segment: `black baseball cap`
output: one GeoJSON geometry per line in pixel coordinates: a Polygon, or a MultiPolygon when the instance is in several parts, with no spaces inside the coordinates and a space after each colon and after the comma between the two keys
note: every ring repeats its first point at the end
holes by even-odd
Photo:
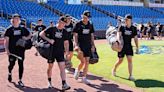
{"type": "Polygon", "coordinates": [[[62,21],[66,23],[67,21],[67,20],[65,16],[61,16],[59,19],[59,21],[62,21]]]}
{"type": "Polygon", "coordinates": [[[42,21],[42,19],[38,19],[38,21],[42,21]]]}
{"type": "Polygon", "coordinates": [[[130,14],[126,14],[125,17],[125,19],[132,19],[132,16],[130,14]]]}
{"type": "Polygon", "coordinates": [[[21,16],[20,15],[16,13],[17,14],[13,14],[12,17],[13,18],[17,17],[21,18],[21,16]]]}
{"type": "Polygon", "coordinates": [[[53,23],[52,19],[50,22],[51,23],[53,23]]]}
{"type": "Polygon", "coordinates": [[[87,10],[83,12],[83,16],[84,15],[90,18],[91,16],[90,11],[87,10]]]}

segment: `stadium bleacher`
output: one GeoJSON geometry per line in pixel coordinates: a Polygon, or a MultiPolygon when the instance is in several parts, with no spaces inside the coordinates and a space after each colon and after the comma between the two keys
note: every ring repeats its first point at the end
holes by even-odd
{"type": "Polygon", "coordinates": [[[94,25],[96,30],[105,30],[107,27],[108,22],[110,21],[114,24],[112,25],[116,25],[116,20],[112,18],[111,18],[108,16],[102,13],[97,11],[98,10],[93,9],[87,5],[81,4],[83,5],[81,5],[65,4],[61,2],[48,2],[48,5],[56,9],[61,11],[66,14],[69,14],[74,17],[78,19],[81,19],[81,13],[82,15],[83,11],[88,10],[90,11],[92,16],[91,21],[92,19],[93,25],[94,25]]]}
{"type": "Polygon", "coordinates": [[[34,2],[25,1],[9,0],[5,1],[7,0],[0,0],[0,1],[3,6],[2,8],[3,12],[11,15],[12,14],[17,13],[19,14],[29,22],[33,22],[31,21],[35,22],[38,20],[36,19],[43,18],[46,25],[49,25],[49,21],[52,20],[54,20],[59,17],[59,16],[53,13],[49,10],[45,8],[34,2]]]}
{"type": "MultiPolygon", "coordinates": [[[[22,0],[0,0],[0,10],[1,10],[5,13],[10,15],[14,13],[18,13],[19,14],[29,22],[35,22],[40,18],[42,18],[47,26],[49,25],[49,21],[52,21],[57,22],[57,20],[59,17],[59,16],[48,9],[47,9],[35,2],[33,2],[22,0]],[[3,4],[3,8],[2,6],[3,4]]],[[[69,14],[74,17],[78,19],[81,19],[81,15],[85,9],[90,11],[92,16],[91,20],[94,25],[96,30],[106,30],[108,23],[110,22],[114,25],[115,25],[117,24],[117,20],[112,18],[101,12],[100,12],[85,4],[77,4],[79,5],[71,4],[65,4],[59,0],[52,1],[52,0],[47,3],[47,5],[48,5],[55,9],[60,11],[65,14],[69,14]]],[[[95,6],[105,11],[107,11],[116,15],[123,16],[128,13],[132,14],[134,17],[134,22],[141,23],[139,22],[147,23],[145,22],[151,21],[155,23],[157,22],[161,22],[161,24],[164,24],[164,14],[152,10],[148,8],[146,8],[142,6],[125,6],[107,5],[97,5],[97,4],[93,6],[95,6]]],[[[10,24],[9,20],[3,19],[5,18],[0,18],[0,25],[5,27],[10,24]]],[[[161,11],[164,11],[164,8],[155,8],[161,11]]]]}
{"type": "MultiPolygon", "coordinates": [[[[130,14],[136,18],[136,20],[135,18],[136,22],[140,22],[137,20],[143,20],[144,18],[144,21],[148,21],[148,20],[150,21],[154,19],[163,18],[164,18],[164,14],[163,14],[156,12],[144,7],[132,6],[119,6],[105,5],[95,5],[95,6],[100,8],[104,10],[109,12],[114,13],[117,15],[122,16],[124,16],[129,13],[130,14]]],[[[160,22],[162,22],[161,20],[160,22]]]]}
{"type": "Polygon", "coordinates": [[[9,26],[10,24],[9,20],[7,20],[3,18],[0,17],[0,26],[1,26],[5,28],[9,26]]]}
{"type": "Polygon", "coordinates": [[[163,12],[164,12],[164,8],[154,8],[159,10],[163,12]]]}

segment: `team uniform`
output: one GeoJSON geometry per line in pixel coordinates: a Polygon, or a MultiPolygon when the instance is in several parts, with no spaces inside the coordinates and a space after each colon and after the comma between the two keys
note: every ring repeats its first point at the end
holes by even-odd
{"type": "Polygon", "coordinates": [[[92,48],[91,41],[91,33],[94,33],[95,30],[94,30],[93,26],[89,21],[87,25],[86,25],[81,21],[79,21],[75,26],[73,30],[73,32],[77,33],[78,35],[78,44],[80,48],[84,55],[84,57],[90,57],[91,53],[91,46],[92,48]]]}
{"type": "Polygon", "coordinates": [[[35,31],[39,31],[40,32],[44,30],[45,28],[46,30],[46,26],[44,25],[37,25],[34,29],[35,31]]]}
{"type": "Polygon", "coordinates": [[[158,25],[160,26],[156,26],[156,29],[159,34],[163,33],[162,32],[162,27],[163,29],[162,25],[158,25]]]}
{"type": "Polygon", "coordinates": [[[69,46],[69,51],[73,51],[73,40],[72,42],[73,36],[73,24],[71,23],[67,26],[66,24],[65,29],[66,30],[68,34],[69,46]]]}
{"type": "Polygon", "coordinates": [[[132,26],[129,28],[125,26],[121,26],[119,29],[119,33],[120,31],[122,33],[123,41],[124,44],[121,52],[118,52],[118,57],[121,58],[122,58],[126,55],[129,56],[127,55],[133,56],[133,50],[131,42],[132,38],[133,38],[137,35],[137,31],[136,27],[132,26]]]}
{"type": "Polygon", "coordinates": [[[143,34],[144,32],[144,25],[142,24],[141,26],[140,33],[143,34]]]}
{"type": "Polygon", "coordinates": [[[153,28],[154,30],[153,26],[149,25],[147,28],[147,32],[149,36],[153,33],[153,28]]]}
{"type": "Polygon", "coordinates": [[[63,61],[61,62],[65,61],[64,56],[64,41],[67,40],[68,40],[68,34],[65,29],[62,29],[60,30],[55,27],[50,27],[46,29],[45,32],[46,36],[49,38],[54,40],[55,41],[53,45],[52,54],[53,55],[51,59],[48,60],[48,63],[53,63],[55,60],[55,58],[57,62],[59,62],[63,61]]]}
{"type": "Polygon", "coordinates": [[[9,52],[16,55],[21,57],[22,59],[23,60],[18,59],[15,57],[11,55],[9,55],[9,63],[8,70],[9,68],[9,73],[11,73],[16,61],[17,60],[18,60],[19,70],[19,79],[22,79],[24,69],[23,64],[23,63],[25,56],[25,48],[21,47],[22,46],[17,46],[16,44],[19,39],[22,39],[23,36],[27,36],[31,33],[26,29],[27,28],[21,27],[20,26],[16,28],[12,26],[8,27],[4,35],[5,37],[9,37],[9,45],[8,49],[9,47],[9,52]]]}

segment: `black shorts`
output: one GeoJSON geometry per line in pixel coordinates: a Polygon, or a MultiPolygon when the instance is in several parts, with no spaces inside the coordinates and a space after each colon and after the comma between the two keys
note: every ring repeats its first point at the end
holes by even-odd
{"type": "Polygon", "coordinates": [[[149,34],[150,34],[153,32],[151,31],[146,32],[149,34]]]}
{"type": "Polygon", "coordinates": [[[147,35],[147,32],[145,31],[144,30],[143,35],[147,35]]]}
{"type": "Polygon", "coordinates": [[[90,57],[91,55],[91,47],[80,47],[80,48],[83,53],[84,57],[90,57]]]}
{"type": "Polygon", "coordinates": [[[72,40],[69,40],[69,51],[73,51],[73,44],[72,40]]]}
{"type": "Polygon", "coordinates": [[[161,34],[162,32],[163,31],[158,31],[158,34],[161,34]]]}
{"type": "Polygon", "coordinates": [[[118,57],[121,58],[122,58],[126,55],[127,56],[133,56],[133,51],[132,46],[126,46],[128,47],[123,47],[122,51],[120,52],[118,52],[118,57]]]}
{"type": "Polygon", "coordinates": [[[52,59],[48,59],[48,63],[54,63],[56,59],[57,62],[65,62],[64,56],[64,52],[63,54],[54,54],[52,59]]]}

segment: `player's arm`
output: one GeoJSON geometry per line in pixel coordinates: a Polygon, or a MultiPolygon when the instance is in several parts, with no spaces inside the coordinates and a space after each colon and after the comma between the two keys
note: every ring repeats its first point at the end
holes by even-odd
{"type": "Polygon", "coordinates": [[[94,33],[91,33],[91,43],[93,47],[95,47],[94,38],[94,33]]]}
{"type": "Polygon", "coordinates": [[[138,41],[137,30],[135,26],[134,32],[133,36],[134,34],[134,40],[136,47],[136,52],[138,55],[138,41]]]}
{"type": "Polygon", "coordinates": [[[122,33],[121,28],[120,26],[118,29],[117,35],[117,39],[120,44],[121,42],[121,37],[122,33]]]}
{"type": "Polygon", "coordinates": [[[73,35],[74,43],[75,43],[75,47],[78,46],[78,33],[75,33],[74,31],[73,35]]]}
{"type": "Polygon", "coordinates": [[[138,39],[137,34],[134,38],[134,40],[137,50],[138,48],[138,39]]]}
{"type": "Polygon", "coordinates": [[[31,39],[32,35],[31,32],[29,32],[25,27],[25,36],[21,37],[26,40],[27,40],[31,39]]]}
{"type": "Polygon", "coordinates": [[[92,23],[91,27],[92,25],[91,30],[91,41],[92,49],[90,49],[94,52],[95,51],[95,47],[94,38],[94,33],[95,31],[92,23]]]}
{"type": "Polygon", "coordinates": [[[64,41],[64,46],[66,54],[67,56],[69,53],[69,41],[67,40],[64,41]]]}
{"type": "Polygon", "coordinates": [[[75,49],[78,49],[79,46],[78,41],[78,34],[79,28],[79,24],[78,23],[74,26],[73,31],[73,38],[75,46],[75,49]]]}
{"type": "Polygon", "coordinates": [[[5,36],[4,39],[5,37],[4,43],[5,49],[8,55],[10,54],[9,50],[8,46],[9,48],[9,37],[5,36]]]}
{"type": "Polygon", "coordinates": [[[41,31],[39,35],[40,37],[47,41],[51,44],[54,44],[55,41],[54,40],[47,37],[46,38],[46,33],[45,32],[46,30],[43,31],[41,31]]]}

